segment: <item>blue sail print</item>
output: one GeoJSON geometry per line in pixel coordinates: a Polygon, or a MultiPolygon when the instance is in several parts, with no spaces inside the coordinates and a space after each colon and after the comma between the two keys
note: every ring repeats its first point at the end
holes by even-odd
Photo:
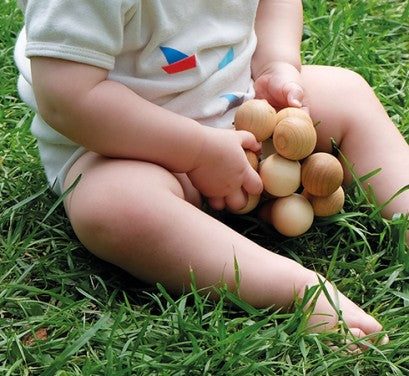
{"type": "Polygon", "coordinates": [[[226,98],[229,103],[226,109],[226,111],[239,106],[244,102],[244,95],[240,96],[240,97],[235,94],[229,93],[227,93],[220,96],[222,98],[226,98]]]}
{"type": "Polygon", "coordinates": [[[234,50],[232,46],[228,51],[224,57],[220,62],[218,66],[219,70],[223,68],[231,62],[234,58],[234,50]]]}

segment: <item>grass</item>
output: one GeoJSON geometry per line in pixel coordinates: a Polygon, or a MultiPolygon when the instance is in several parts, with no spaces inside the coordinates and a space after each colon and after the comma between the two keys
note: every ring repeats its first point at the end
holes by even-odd
{"type": "MultiPolygon", "coordinates": [[[[340,334],[306,334],[302,301],[292,314],[254,309],[223,289],[219,290],[220,302],[212,302],[193,287],[192,292],[175,297],[168,294],[162,286],[147,286],[90,255],[77,240],[61,207],[47,188],[35,144],[29,130],[32,114],[18,98],[16,91],[17,73],[12,61],[13,43],[23,22],[15,1],[3,0],[0,4],[0,248],[0,375],[341,375],[406,375],[409,371],[409,291],[408,286],[409,260],[402,235],[407,223],[405,217],[387,221],[380,217],[376,205],[370,205],[358,182],[348,190],[346,209],[339,215],[317,221],[308,233],[298,239],[285,239],[251,216],[235,217],[222,213],[219,218],[261,244],[322,273],[336,283],[339,288],[382,322],[391,339],[390,344],[355,355],[345,355],[340,334]],[[328,341],[340,344],[336,351],[329,348],[328,341]]],[[[303,43],[303,58],[306,63],[339,65],[356,70],[368,80],[404,136],[409,139],[409,98],[407,94],[409,57],[409,3],[404,0],[352,0],[328,1],[305,2],[305,29],[303,43]]]]}

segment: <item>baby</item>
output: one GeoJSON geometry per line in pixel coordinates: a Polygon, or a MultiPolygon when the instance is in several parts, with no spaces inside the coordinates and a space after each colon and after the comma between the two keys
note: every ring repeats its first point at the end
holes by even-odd
{"type": "MultiPolygon", "coordinates": [[[[191,269],[200,289],[225,283],[232,292],[236,290],[235,258],[240,269],[240,298],[257,307],[275,306],[290,309],[296,296],[302,298],[307,288],[318,284],[318,275],[292,260],[273,253],[241,235],[201,210],[204,196],[214,209],[241,209],[246,203],[248,194],[260,194],[263,188],[260,178],[247,161],[244,150],[260,151],[260,145],[250,132],[231,130],[236,106],[253,97],[267,99],[277,110],[289,106],[302,108],[320,123],[316,151],[331,152],[331,137],[336,141],[358,175],[364,175],[380,167],[382,171],[369,179],[380,202],[384,202],[400,188],[409,183],[409,148],[367,83],[357,74],[346,69],[323,66],[303,66],[299,57],[302,31],[302,2],[298,0],[195,1],[133,0],[67,2],[55,0],[20,1],[25,17],[25,27],[18,40],[15,55],[20,72],[19,89],[21,96],[37,113],[32,124],[48,180],[57,194],[61,194],[81,178],[64,200],[66,212],[79,239],[89,251],[149,283],[161,282],[169,291],[179,292],[189,287],[191,269]]],[[[338,304],[346,324],[356,337],[370,335],[383,330],[378,322],[326,282],[328,292],[338,304]]],[[[315,330],[330,330],[338,323],[338,316],[325,295],[320,293],[310,320],[315,330]]],[[[387,217],[409,210],[409,195],[405,192],[387,205],[383,214],[387,217]]],[[[344,165],[345,185],[353,179],[344,165]]]]}

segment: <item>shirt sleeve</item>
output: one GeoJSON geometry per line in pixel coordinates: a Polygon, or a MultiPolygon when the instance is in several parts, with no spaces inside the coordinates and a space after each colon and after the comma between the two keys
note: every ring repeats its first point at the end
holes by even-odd
{"type": "Polygon", "coordinates": [[[27,57],[40,56],[58,58],[93,65],[110,70],[114,68],[115,58],[121,51],[123,45],[124,27],[127,21],[131,17],[136,8],[136,1],[124,0],[95,1],[91,0],[27,0],[24,9],[27,38],[27,43],[25,53],[27,57]]]}

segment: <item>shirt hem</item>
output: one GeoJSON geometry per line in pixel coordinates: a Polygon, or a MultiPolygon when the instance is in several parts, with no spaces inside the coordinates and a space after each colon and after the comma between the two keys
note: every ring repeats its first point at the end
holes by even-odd
{"type": "Polygon", "coordinates": [[[46,44],[37,42],[28,42],[26,46],[25,53],[26,57],[30,57],[39,56],[57,58],[97,66],[111,71],[114,67],[115,58],[109,55],[88,49],[71,46],[68,47],[49,43],[46,44]]]}

